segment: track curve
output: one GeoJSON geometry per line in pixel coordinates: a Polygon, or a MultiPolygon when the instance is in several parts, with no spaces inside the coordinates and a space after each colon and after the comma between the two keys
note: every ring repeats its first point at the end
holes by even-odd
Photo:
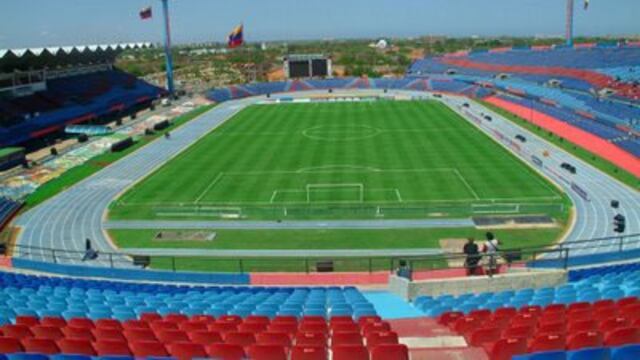
{"type": "MultiPolygon", "coordinates": [[[[97,251],[112,252],[117,250],[106,235],[104,225],[107,210],[112,200],[153,171],[174,157],[248,105],[264,100],[263,96],[222,103],[208,112],[173,131],[170,140],[158,139],[18,217],[15,224],[22,228],[18,241],[20,245],[74,251],[80,255],[68,258],[63,262],[71,264],[82,263],[81,256],[86,238],[91,238],[97,251]]],[[[627,216],[628,233],[640,233],[640,197],[639,193],[533,134],[521,128],[478,104],[474,104],[469,108],[463,108],[464,98],[445,96],[441,100],[495,139],[494,130],[498,130],[506,136],[513,138],[517,133],[525,135],[528,140],[517,155],[527,163],[532,164],[530,155],[550,148],[551,155],[545,159],[545,167],[538,170],[560,187],[570,196],[575,206],[575,223],[564,240],[590,239],[614,235],[611,220],[614,213],[608,206],[611,199],[621,200],[622,206],[619,212],[627,216]],[[559,164],[564,161],[574,164],[578,171],[569,182],[567,176],[560,173],[559,164]],[[491,114],[495,121],[478,124],[472,120],[474,116],[479,117],[481,113],[491,114]],[[589,192],[589,198],[585,199],[572,190],[571,181],[589,192]]],[[[617,246],[615,242],[605,243],[600,248],[576,248],[576,253],[604,252],[617,246]]],[[[50,255],[39,253],[28,253],[18,247],[16,255],[36,260],[51,260],[50,255]]],[[[390,91],[384,95],[399,94],[425,96],[425,92],[390,91]]],[[[314,94],[327,94],[324,90],[286,95],[304,97],[314,94]]],[[[90,264],[110,266],[110,259],[100,258],[90,264]]],[[[344,91],[349,94],[363,92],[382,95],[383,91],[355,90],[344,91]]],[[[123,254],[116,261],[126,264],[131,263],[123,254]]]]}

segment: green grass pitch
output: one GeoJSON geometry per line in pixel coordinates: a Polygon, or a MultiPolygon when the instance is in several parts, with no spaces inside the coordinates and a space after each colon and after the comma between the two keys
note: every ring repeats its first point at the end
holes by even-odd
{"type": "Polygon", "coordinates": [[[567,211],[566,198],[551,184],[446,106],[436,101],[370,101],[267,105],[254,105],[244,110],[128,191],[110,207],[111,219],[218,219],[222,216],[261,219],[348,218],[401,218],[454,217],[493,213],[497,214],[542,213],[555,216],[567,211]]]}

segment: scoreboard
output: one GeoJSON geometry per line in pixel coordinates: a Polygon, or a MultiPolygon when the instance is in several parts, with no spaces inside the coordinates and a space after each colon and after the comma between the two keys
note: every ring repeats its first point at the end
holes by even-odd
{"type": "Polygon", "coordinates": [[[284,58],[284,72],[288,78],[294,78],[331,77],[331,59],[326,56],[318,54],[311,54],[309,55],[289,55],[284,58]]]}

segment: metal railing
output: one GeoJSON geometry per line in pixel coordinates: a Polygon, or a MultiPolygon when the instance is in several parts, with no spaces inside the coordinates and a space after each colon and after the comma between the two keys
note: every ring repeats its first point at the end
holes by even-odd
{"type": "MultiPolygon", "coordinates": [[[[142,255],[149,259],[151,268],[160,270],[240,273],[255,272],[298,272],[311,273],[325,270],[329,263],[332,271],[341,272],[394,272],[403,261],[414,272],[453,269],[464,269],[465,254],[459,253],[443,253],[431,255],[389,256],[384,255],[368,256],[328,256],[279,257],[275,256],[215,257],[200,255],[187,256],[163,255],[142,255]]],[[[515,267],[521,264],[534,265],[552,261],[557,266],[568,268],[570,258],[582,254],[577,252],[589,248],[594,253],[620,253],[633,249],[640,249],[640,234],[626,235],[568,242],[539,247],[506,248],[495,255],[501,259],[500,263],[515,267]]],[[[18,244],[12,249],[13,257],[35,260],[57,264],[94,265],[112,268],[134,268],[134,258],[141,256],[127,254],[125,248],[120,252],[99,252],[96,259],[83,261],[86,251],[71,250],[22,245],[18,244]]]]}

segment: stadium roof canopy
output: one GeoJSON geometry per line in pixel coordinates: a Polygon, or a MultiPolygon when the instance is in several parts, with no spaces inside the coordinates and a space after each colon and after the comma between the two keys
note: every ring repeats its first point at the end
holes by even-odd
{"type": "Polygon", "coordinates": [[[132,49],[148,48],[154,45],[148,42],[141,42],[139,43],[128,43],[75,46],[51,47],[12,49],[0,49],[0,73],[12,72],[16,70],[32,70],[51,69],[82,65],[85,65],[114,62],[116,56],[125,50],[132,49]]]}

